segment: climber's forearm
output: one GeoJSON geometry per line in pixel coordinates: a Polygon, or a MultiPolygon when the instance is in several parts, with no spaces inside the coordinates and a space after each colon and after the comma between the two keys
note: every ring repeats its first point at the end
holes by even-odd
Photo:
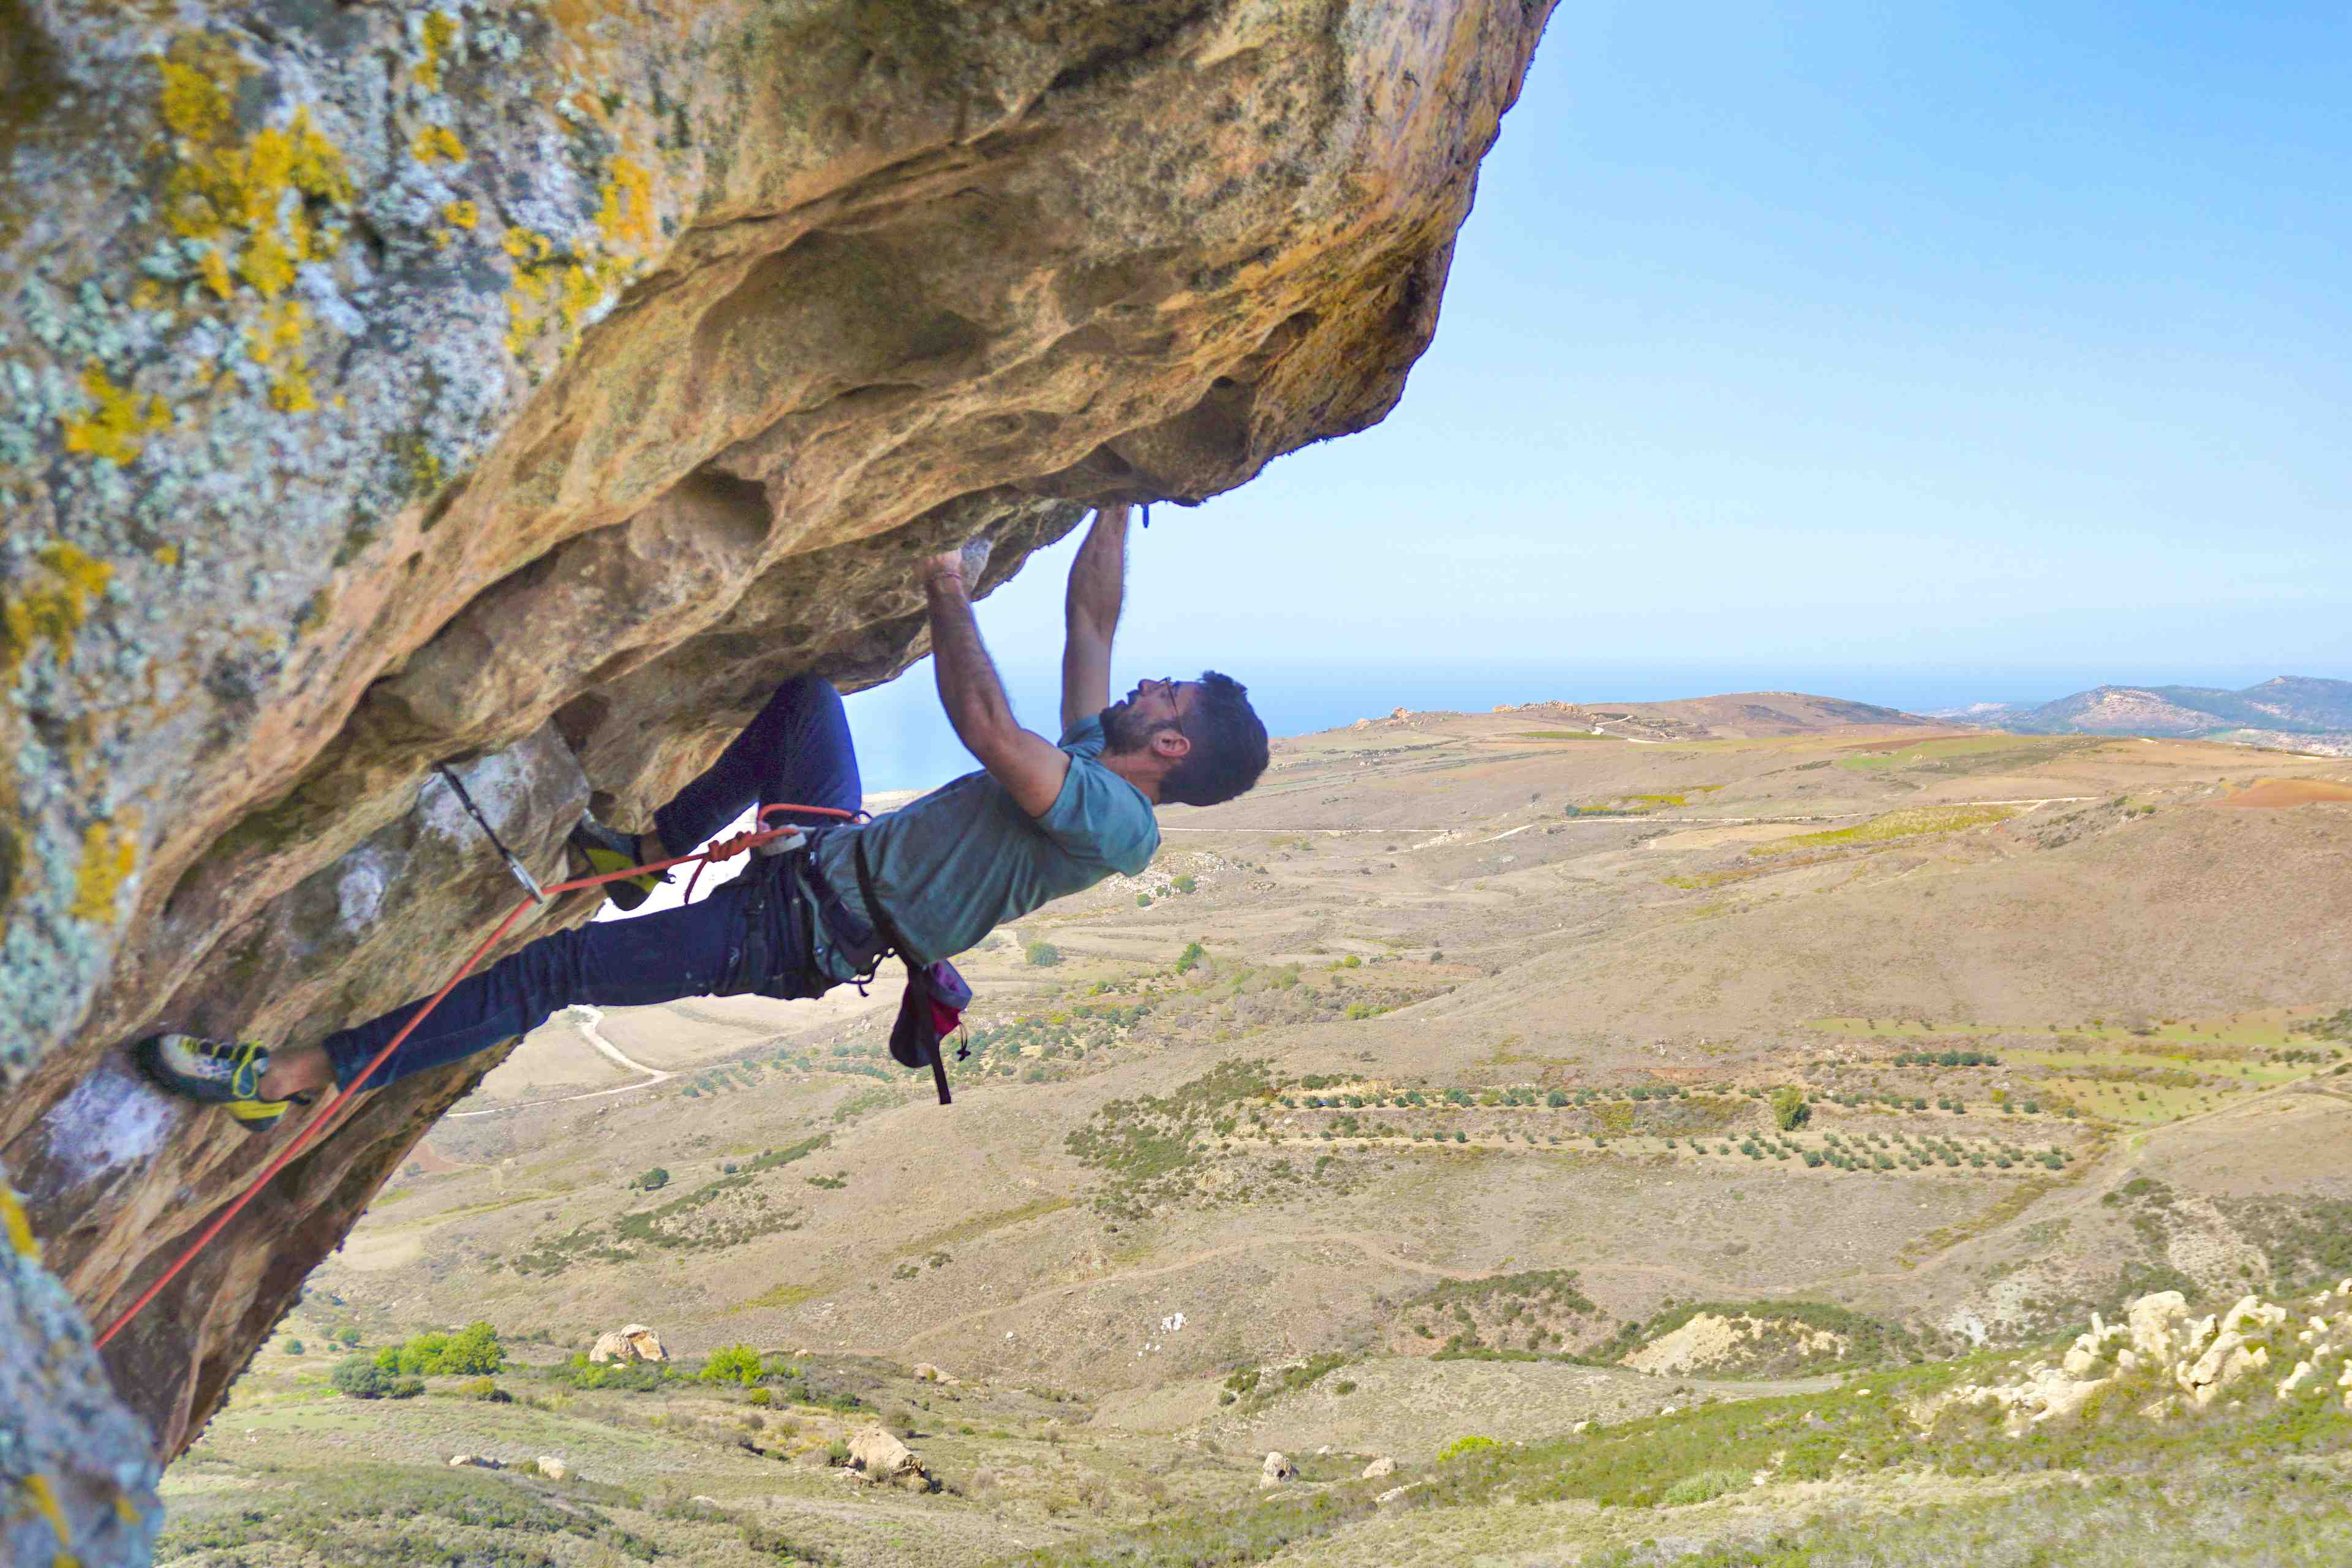
{"type": "Polygon", "coordinates": [[[1014,716],[997,673],[981,638],[963,577],[950,555],[926,563],[924,584],[937,685],[942,706],[960,740],[1028,816],[1041,816],[1057,799],[1069,768],[1068,756],[1047,740],[1023,728],[1014,716]]]}
{"type": "Polygon", "coordinates": [[[1090,636],[1108,647],[1112,640],[1122,607],[1129,507],[1125,503],[1113,503],[1098,509],[1097,518],[1074,561],[1066,593],[1066,623],[1073,637],[1090,636]]]}
{"type": "Polygon", "coordinates": [[[959,574],[942,571],[931,574],[924,584],[936,680],[941,704],[960,741],[985,763],[990,752],[1001,746],[1004,731],[1018,727],[992,660],[982,639],[964,582],[959,574]]]}
{"type": "Polygon", "coordinates": [[[1129,508],[1122,503],[1102,507],[1072,566],[1066,595],[1066,641],[1064,653],[1062,721],[1065,731],[1087,717],[1103,710],[1108,703],[1112,642],[1122,603],[1129,508]]]}

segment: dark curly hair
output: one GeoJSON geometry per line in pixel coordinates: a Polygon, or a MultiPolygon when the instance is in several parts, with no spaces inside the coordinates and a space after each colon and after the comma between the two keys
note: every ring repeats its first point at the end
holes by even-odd
{"type": "Polygon", "coordinates": [[[1200,693],[1193,711],[1186,715],[1181,728],[1192,745],[1189,754],[1163,779],[1159,795],[1163,802],[1205,806],[1233,799],[1254,786],[1269,763],[1266,729],[1248,701],[1246,689],[1228,676],[1206,670],[1200,678],[1200,693]]]}

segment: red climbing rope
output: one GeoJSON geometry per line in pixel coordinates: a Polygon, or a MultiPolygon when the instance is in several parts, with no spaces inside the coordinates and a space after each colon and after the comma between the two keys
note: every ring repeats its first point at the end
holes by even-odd
{"type": "MultiPolygon", "coordinates": [[[[376,1054],[362,1070],[290,1140],[251,1183],[140,1296],[94,1342],[99,1348],[107,1344],[205,1248],[240,1211],[292,1160],[337,1118],[341,1110],[366,1084],[370,1076],[391,1056],[538,900],[526,897],[474,951],[440,990],[376,1054]]],[[[761,806],[753,828],[690,855],[549,885],[541,891],[551,895],[585,889],[690,862],[699,863],[686,890],[689,900],[703,867],[799,831],[795,826],[760,827],[771,813],[790,812],[854,821],[864,814],[834,808],[779,804],[761,806]]]]}

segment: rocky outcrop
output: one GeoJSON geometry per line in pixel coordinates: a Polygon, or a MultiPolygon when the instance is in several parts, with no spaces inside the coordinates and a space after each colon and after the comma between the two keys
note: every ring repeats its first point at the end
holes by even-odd
{"type": "Polygon", "coordinates": [[[860,1432],[850,1440],[848,1467],[870,1484],[897,1484],[917,1491],[929,1489],[929,1475],[914,1452],[894,1435],[878,1426],[860,1432]]]}
{"type": "MultiPolygon", "coordinates": [[[[2076,1416],[2095,1401],[2122,1394],[2141,1414],[2158,1419],[2179,1407],[2204,1408],[2247,1376],[2272,1367],[2273,1351],[2284,1347],[2293,1313],[2287,1307],[2244,1295],[2226,1313],[2192,1316],[2181,1292],[2166,1290],[2129,1302],[2123,1322],[2108,1322],[2095,1312],[2091,1327],[2074,1341],[2056,1365],[2032,1362],[2016,1380],[1960,1386],[1939,1396],[1920,1413],[1930,1425],[1940,1411],[1955,1405],[2000,1411],[2011,1434],[2021,1434],[2042,1423],[2076,1416]]],[[[2306,1302],[2307,1325],[2292,1337],[2302,1354],[2274,1391],[2281,1399],[2342,1391],[2347,1409],[2352,1402],[2352,1279],[2306,1302]]]]}
{"type": "Polygon", "coordinates": [[[633,1323],[600,1335],[588,1353],[592,1363],[630,1362],[634,1361],[664,1362],[669,1360],[655,1331],[642,1323],[633,1323]]]}
{"type": "MultiPolygon", "coordinates": [[[[920,649],[909,554],[978,534],[995,545],[988,587],[1106,499],[1199,499],[1244,482],[1277,454],[1381,419],[1433,331],[1454,231],[1549,10],[1548,0],[1286,5],[1259,0],[1044,0],[1013,18],[951,0],[666,0],[628,9],[521,5],[83,6],[21,0],[0,16],[0,1058],[9,1080],[0,1144],[54,1270],[95,1321],[110,1321],[256,1171],[265,1145],[147,1092],[121,1063],[124,1043],[161,1023],[308,1041],[437,983],[515,892],[428,768],[452,761],[510,845],[544,874],[583,804],[627,825],[701,765],[782,676],[814,668],[853,688],[888,677],[920,649]]],[[[117,1386],[175,1452],[420,1132],[490,1064],[478,1059],[380,1091],[298,1161],[105,1352],[117,1386]]],[[[573,898],[523,922],[517,942],[589,912],[573,898]]]]}
{"type": "Polygon", "coordinates": [[[1276,1487],[1296,1476],[1296,1467],[1288,1457],[1277,1451],[1270,1451],[1263,1458],[1258,1485],[1262,1489],[1276,1487]]]}

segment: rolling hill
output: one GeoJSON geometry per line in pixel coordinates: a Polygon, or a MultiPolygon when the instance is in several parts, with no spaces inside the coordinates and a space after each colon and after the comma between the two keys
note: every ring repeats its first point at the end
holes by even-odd
{"type": "Polygon", "coordinates": [[[2200,739],[2341,754],[2352,750],[2352,681],[2284,675],[2238,691],[2198,687],[2105,685],[2039,705],[1988,703],[1944,711],[1937,716],[2021,733],[2137,735],[2200,739]]]}

